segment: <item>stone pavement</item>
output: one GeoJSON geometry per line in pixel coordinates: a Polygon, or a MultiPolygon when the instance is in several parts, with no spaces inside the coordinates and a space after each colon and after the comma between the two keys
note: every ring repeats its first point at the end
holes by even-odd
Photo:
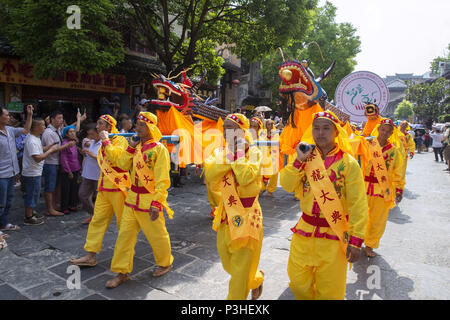
{"type": "MultiPolygon", "coordinates": [[[[105,281],[113,275],[109,270],[117,232],[115,222],[111,225],[105,237],[102,251],[98,257],[99,265],[94,268],[81,268],[81,289],[68,289],[66,281],[71,274],[67,273],[69,258],[84,254],[83,247],[88,227],[80,224],[87,216],[86,212],[78,212],[62,217],[45,217],[45,224],[38,226],[23,226],[23,203],[21,192],[17,189],[10,221],[23,227],[21,231],[9,232],[8,247],[0,252],[0,299],[65,299],[90,300],[113,299],[193,299],[226,299],[229,275],[222,269],[216,247],[216,233],[211,229],[210,210],[205,188],[194,175],[190,180],[184,180],[184,187],[170,189],[169,203],[175,212],[173,220],[166,219],[174,256],[174,270],[161,278],[152,278],[152,271],[156,268],[151,249],[141,231],[137,242],[132,279],[114,290],[104,288],[105,281]]],[[[443,165],[434,162],[432,153],[419,154],[409,164],[407,172],[407,185],[403,202],[391,212],[385,234],[377,251],[379,256],[370,260],[363,254],[361,259],[348,274],[347,299],[450,299],[450,241],[449,237],[450,175],[442,171],[443,165]]],[[[262,299],[269,300],[275,299],[292,300],[293,296],[288,286],[287,266],[292,228],[300,217],[299,203],[279,187],[273,198],[263,196],[260,200],[264,217],[264,236],[260,267],[266,274],[262,299]]],[[[42,198],[38,208],[43,213],[44,205],[42,198]]]]}

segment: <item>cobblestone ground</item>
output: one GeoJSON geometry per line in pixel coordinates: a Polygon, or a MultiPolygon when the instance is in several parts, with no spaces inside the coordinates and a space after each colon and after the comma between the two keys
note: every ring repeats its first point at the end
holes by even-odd
{"type": "MultiPolygon", "coordinates": [[[[170,189],[169,203],[176,213],[173,220],[166,220],[171,239],[174,258],[174,270],[161,278],[151,277],[155,266],[151,248],[141,231],[137,242],[132,279],[114,290],[104,288],[105,281],[113,275],[109,270],[117,232],[115,222],[112,223],[104,238],[103,251],[98,255],[99,266],[81,269],[81,289],[69,289],[66,283],[70,258],[84,254],[83,247],[88,227],[80,224],[88,215],[82,211],[62,217],[45,217],[45,224],[38,226],[23,226],[23,202],[21,192],[17,189],[10,220],[23,228],[18,232],[9,232],[8,247],[0,252],[0,299],[197,299],[226,299],[229,277],[222,268],[216,247],[216,234],[211,228],[210,211],[205,188],[193,174],[191,180],[183,180],[184,187],[170,189]]],[[[377,251],[380,255],[370,260],[363,254],[361,260],[348,272],[347,299],[450,299],[450,241],[449,236],[450,174],[443,172],[444,164],[435,162],[432,153],[419,154],[409,164],[407,172],[407,184],[403,202],[391,211],[385,234],[377,251]]],[[[290,228],[295,225],[300,216],[299,203],[279,187],[273,197],[263,196],[260,200],[264,217],[264,238],[260,264],[266,275],[262,299],[293,299],[286,270],[291,236],[290,228]]],[[[41,198],[38,209],[43,214],[44,204],[41,198]]]]}

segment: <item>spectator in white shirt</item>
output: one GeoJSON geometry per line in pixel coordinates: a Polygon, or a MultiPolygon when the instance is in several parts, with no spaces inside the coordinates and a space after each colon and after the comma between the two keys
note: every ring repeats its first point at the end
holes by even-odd
{"type": "Polygon", "coordinates": [[[94,207],[93,198],[97,189],[98,181],[100,174],[100,168],[97,161],[97,154],[102,142],[96,130],[95,124],[88,125],[87,136],[90,140],[89,147],[83,148],[81,153],[86,157],[83,162],[82,175],[82,181],[80,186],[78,195],[79,199],[83,205],[83,208],[91,215],[82,224],[89,224],[94,213],[94,207]]]}
{"type": "Polygon", "coordinates": [[[433,130],[430,134],[430,136],[432,139],[432,147],[434,151],[435,155],[435,161],[438,162],[438,154],[440,157],[442,162],[444,162],[443,155],[443,146],[442,142],[444,138],[444,137],[440,130],[437,129],[436,132],[433,128],[433,130]]]}
{"type": "Polygon", "coordinates": [[[45,123],[43,119],[37,118],[32,120],[31,133],[26,137],[24,146],[22,175],[25,186],[24,201],[25,212],[24,225],[39,225],[43,223],[43,216],[38,215],[34,210],[38,202],[41,188],[41,180],[44,162],[43,160],[47,158],[50,155],[58,151],[58,147],[57,143],[44,147],[43,146],[40,138],[45,129],[45,123]]]}

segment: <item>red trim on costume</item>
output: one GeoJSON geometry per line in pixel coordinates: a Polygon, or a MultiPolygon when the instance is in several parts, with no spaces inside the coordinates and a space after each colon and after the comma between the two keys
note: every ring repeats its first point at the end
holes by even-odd
{"type": "Polygon", "coordinates": [[[162,206],[160,202],[156,201],[152,201],[151,206],[152,208],[156,208],[160,211],[162,211],[162,206]]]}
{"type": "Polygon", "coordinates": [[[130,204],[126,202],[124,204],[129,207],[133,208],[136,211],[144,212],[148,213],[149,211],[144,209],[140,209],[138,206],[130,204]]]}
{"type": "Polygon", "coordinates": [[[134,185],[132,185],[130,189],[134,192],[138,194],[148,194],[149,192],[145,187],[141,187],[134,185]]]}
{"type": "Polygon", "coordinates": [[[349,244],[355,246],[359,248],[361,248],[362,245],[364,241],[363,239],[353,236],[350,236],[349,244]]]}
{"type": "Polygon", "coordinates": [[[390,142],[389,144],[388,144],[382,148],[382,151],[383,153],[388,150],[394,147],[393,146],[390,142]]]}
{"type": "Polygon", "coordinates": [[[117,167],[112,167],[112,170],[113,168],[116,172],[121,173],[127,173],[128,171],[123,170],[117,167]]]}
{"type": "Polygon", "coordinates": [[[103,140],[102,142],[102,146],[106,147],[107,145],[111,144],[111,142],[108,138],[107,140],[103,140]]]}
{"type": "Polygon", "coordinates": [[[139,114],[137,119],[151,124],[156,124],[148,118],[143,115],[141,113],[139,114]]]}
{"type": "Polygon", "coordinates": [[[343,150],[339,150],[336,154],[329,156],[326,157],[324,163],[326,169],[328,169],[331,165],[340,160],[343,158],[343,154],[345,154],[341,151],[343,150]]]}
{"type": "Polygon", "coordinates": [[[372,176],[365,176],[364,179],[364,181],[371,183],[378,183],[378,181],[376,177],[372,176]]]}
{"type": "Polygon", "coordinates": [[[330,227],[326,219],[307,215],[303,213],[301,217],[302,220],[311,225],[319,227],[330,227]]]}
{"type": "Polygon", "coordinates": [[[235,115],[233,114],[230,115],[229,114],[226,118],[231,120],[242,126],[245,124],[235,115]]]}
{"type": "Polygon", "coordinates": [[[306,164],[307,163],[302,162],[297,159],[296,158],[293,164],[293,165],[296,169],[303,170],[305,168],[306,164]]]}
{"type": "Polygon", "coordinates": [[[398,188],[396,188],[396,193],[399,194],[403,194],[403,190],[398,188]]]}
{"type": "Polygon", "coordinates": [[[128,153],[133,154],[134,154],[135,150],[136,149],[130,146],[128,146],[126,150],[128,153]]]}
{"type": "Polygon", "coordinates": [[[144,144],[144,145],[141,150],[142,152],[146,151],[155,147],[158,143],[154,142],[152,142],[148,144],[144,144]]]}
{"type": "Polygon", "coordinates": [[[210,213],[210,217],[214,219],[215,218],[215,214],[216,208],[213,208],[210,213]]]}
{"type": "Polygon", "coordinates": [[[248,198],[240,198],[242,204],[244,208],[248,208],[252,207],[253,204],[255,199],[257,198],[255,197],[252,197],[248,198]]]}
{"type": "Polygon", "coordinates": [[[314,115],[314,120],[318,118],[325,118],[332,121],[337,124],[340,124],[340,121],[330,113],[329,113],[325,111],[321,111],[323,112],[319,112],[314,115]]]}

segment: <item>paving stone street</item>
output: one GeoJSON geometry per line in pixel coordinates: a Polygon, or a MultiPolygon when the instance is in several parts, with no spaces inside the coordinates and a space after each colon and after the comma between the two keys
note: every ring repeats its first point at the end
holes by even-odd
{"type": "MultiPolygon", "coordinates": [[[[210,210],[205,187],[192,172],[190,180],[183,179],[184,187],[170,189],[168,201],[175,213],[173,220],[166,219],[174,256],[174,270],[160,278],[153,278],[152,271],[156,268],[151,248],[141,231],[135,250],[134,268],[131,280],[113,290],[105,288],[105,282],[114,274],[109,270],[117,233],[115,222],[111,224],[104,239],[102,252],[98,256],[99,264],[93,268],[81,268],[81,289],[69,289],[66,281],[71,274],[67,273],[70,258],[85,254],[83,247],[88,227],[80,223],[87,217],[87,213],[82,211],[61,217],[45,217],[45,224],[38,226],[23,226],[23,194],[17,188],[10,223],[20,224],[22,230],[15,232],[9,232],[8,247],[0,251],[0,299],[61,299],[90,300],[113,299],[147,299],[151,300],[190,299],[195,300],[226,299],[229,276],[222,268],[216,247],[216,233],[211,229],[210,210]]],[[[450,299],[450,196],[450,174],[443,172],[444,164],[435,162],[432,153],[418,154],[408,165],[406,188],[402,203],[391,211],[385,233],[377,250],[378,256],[370,260],[364,254],[348,273],[346,298],[350,300],[365,299],[450,299]],[[380,269],[380,287],[369,278],[380,269]]],[[[261,300],[290,300],[294,298],[288,286],[287,266],[292,228],[300,217],[299,202],[279,187],[273,197],[262,196],[260,200],[264,218],[264,237],[260,265],[266,276],[261,300]]],[[[37,211],[44,213],[44,201],[42,197],[37,211]]]]}

